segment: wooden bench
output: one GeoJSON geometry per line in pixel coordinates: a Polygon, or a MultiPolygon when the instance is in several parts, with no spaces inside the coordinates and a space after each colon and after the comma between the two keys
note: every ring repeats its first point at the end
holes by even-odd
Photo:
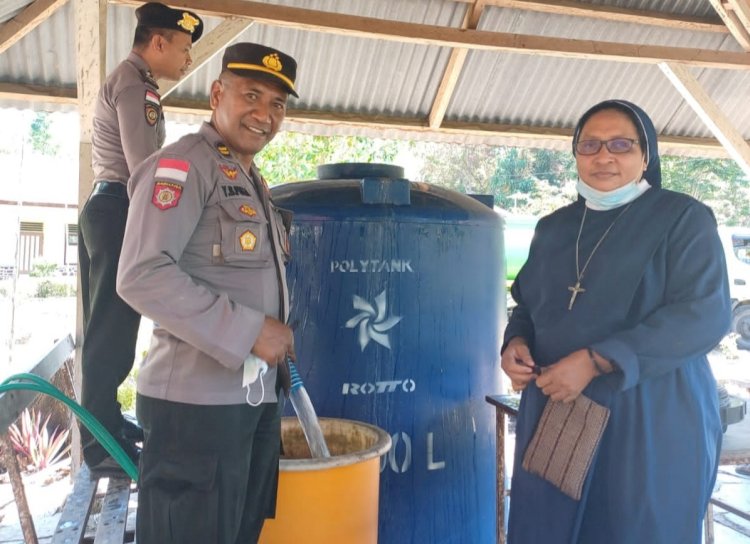
{"type": "MultiPolygon", "coordinates": [[[[83,463],[75,479],[73,491],[67,499],[52,540],[52,544],[77,544],[91,541],[84,536],[99,485],[99,479],[92,479],[88,467],[83,463]]],[[[109,478],[106,492],[102,501],[93,544],[122,544],[126,542],[134,542],[134,536],[132,532],[127,532],[126,527],[128,508],[131,490],[131,479],[125,478],[109,478]]]]}
{"type": "MultiPolygon", "coordinates": [[[[40,394],[34,391],[17,390],[0,395],[0,442],[3,446],[2,460],[8,471],[25,543],[38,544],[38,539],[27,501],[20,470],[11,442],[7,434],[8,429],[40,394]]],[[[88,469],[84,463],[75,474],[73,491],[67,498],[52,540],[53,544],[76,544],[92,542],[85,534],[99,486],[98,479],[91,479],[88,469]]],[[[99,544],[120,544],[134,541],[132,532],[126,533],[128,506],[132,483],[129,478],[110,478],[99,512],[99,517],[93,542],[99,544]]],[[[75,347],[72,337],[68,335],[60,341],[36,364],[28,372],[50,381],[59,371],[69,376],[69,369],[65,362],[71,360],[75,347]]],[[[69,380],[68,395],[72,397],[72,381],[69,380]]]]}

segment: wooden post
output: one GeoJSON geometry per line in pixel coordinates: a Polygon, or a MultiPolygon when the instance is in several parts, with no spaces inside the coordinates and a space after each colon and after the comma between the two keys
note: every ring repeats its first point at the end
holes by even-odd
{"type": "Polygon", "coordinates": [[[505,413],[501,410],[497,408],[496,413],[496,445],[497,467],[497,544],[506,544],[505,523],[505,431],[506,427],[505,423],[506,419],[505,413]]]}
{"type": "Polygon", "coordinates": [[[26,544],[38,544],[38,541],[32,517],[29,508],[20,471],[17,460],[11,441],[8,437],[7,433],[3,433],[0,437],[0,442],[2,445],[2,460],[8,471],[10,481],[19,516],[20,523],[26,544]]]}
{"type": "MultiPolygon", "coordinates": [[[[77,87],[78,107],[80,123],[78,208],[81,212],[92,188],[94,175],[91,163],[92,150],[91,137],[93,131],[92,122],[98,91],[103,81],[106,68],[107,0],[74,0],[73,5],[76,17],[76,27],[74,31],[76,42],[77,87]]],[[[71,440],[71,475],[74,476],[81,464],[82,458],[79,429],[77,425],[72,425],[71,440]]],[[[80,270],[77,274],[77,294],[76,345],[83,346],[83,318],[80,270]]],[[[81,349],[76,351],[73,377],[75,390],[80,392],[81,384],[81,349]]]]}

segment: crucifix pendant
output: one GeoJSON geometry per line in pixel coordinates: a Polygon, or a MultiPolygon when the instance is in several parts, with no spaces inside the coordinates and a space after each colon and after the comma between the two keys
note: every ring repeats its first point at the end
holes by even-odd
{"type": "Polygon", "coordinates": [[[568,290],[572,292],[568,308],[568,310],[572,310],[572,307],[575,301],[578,294],[584,292],[585,292],[585,288],[581,288],[580,278],[573,287],[569,285],[568,290]]]}

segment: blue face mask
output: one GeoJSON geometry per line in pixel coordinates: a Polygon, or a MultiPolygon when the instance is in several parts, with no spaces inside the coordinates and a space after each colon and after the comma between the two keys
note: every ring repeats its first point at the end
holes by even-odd
{"type": "Polygon", "coordinates": [[[577,183],[577,191],[586,201],[589,207],[596,210],[610,210],[626,204],[634,200],[650,187],[647,181],[636,179],[618,188],[611,191],[602,191],[595,189],[579,179],[577,183]]]}

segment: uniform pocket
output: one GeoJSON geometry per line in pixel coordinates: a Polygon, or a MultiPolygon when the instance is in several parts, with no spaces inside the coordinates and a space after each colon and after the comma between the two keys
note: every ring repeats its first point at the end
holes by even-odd
{"type": "Polygon", "coordinates": [[[268,236],[268,223],[262,216],[262,209],[258,203],[247,198],[224,199],[220,204],[222,211],[219,218],[221,233],[221,251],[224,262],[234,264],[241,267],[265,267],[270,263],[271,255],[271,249],[268,236]]]}
{"type": "Polygon", "coordinates": [[[216,486],[217,456],[209,454],[159,454],[151,452],[143,452],[141,463],[142,473],[139,479],[139,494],[147,496],[148,509],[139,516],[146,527],[145,534],[150,534],[160,542],[181,543],[201,543],[216,542],[218,535],[218,490],[216,486]]]}

